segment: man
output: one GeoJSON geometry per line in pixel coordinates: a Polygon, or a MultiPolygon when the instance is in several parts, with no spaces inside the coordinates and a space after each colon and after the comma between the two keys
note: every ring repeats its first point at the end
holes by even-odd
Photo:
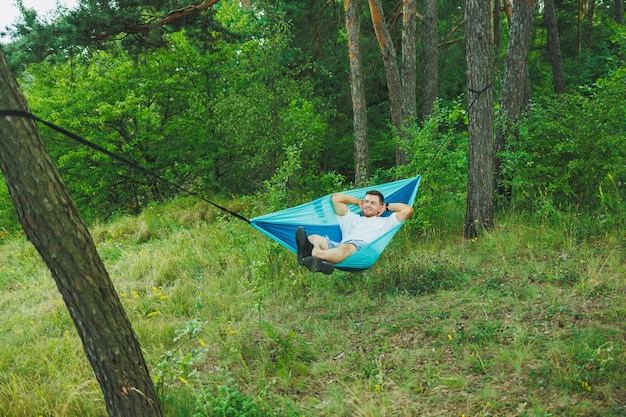
{"type": "Polygon", "coordinates": [[[365,199],[360,199],[341,193],[333,194],[331,198],[334,211],[337,217],[342,234],[342,238],[340,242],[331,241],[328,237],[314,234],[307,237],[304,227],[299,227],[296,232],[297,254],[299,264],[306,266],[311,272],[321,272],[328,275],[334,271],[334,265],[341,262],[361,248],[375,240],[411,216],[413,211],[412,207],[403,203],[384,203],[384,196],[376,190],[367,191],[365,199]],[[362,212],[362,216],[354,213],[349,210],[348,204],[358,205],[362,212]],[[394,212],[389,216],[380,217],[386,211],[394,212]]]}

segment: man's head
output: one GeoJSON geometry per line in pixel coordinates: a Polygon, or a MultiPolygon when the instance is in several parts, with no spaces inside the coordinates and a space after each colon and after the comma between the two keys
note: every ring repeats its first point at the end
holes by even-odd
{"type": "Polygon", "coordinates": [[[362,212],[365,217],[373,217],[378,216],[382,213],[384,206],[384,196],[379,191],[371,190],[366,193],[366,195],[362,205],[362,212]]]}

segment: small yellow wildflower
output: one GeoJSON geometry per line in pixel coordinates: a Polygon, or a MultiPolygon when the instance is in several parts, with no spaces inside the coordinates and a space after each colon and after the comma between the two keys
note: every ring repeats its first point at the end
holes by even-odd
{"type": "Polygon", "coordinates": [[[199,339],[199,343],[201,347],[205,347],[206,345],[206,343],[201,339],[199,339]]]}
{"type": "Polygon", "coordinates": [[[160,314],[160,311],[157,310],[152,312],[147,315],[148,318],[153,317],[160,314]]]}
{"type": "Polygon", "coordinates": [[[449,340],[453,340],[451,339],[453,338],[451,334],[448,334],[447,336],[449,340]]]}

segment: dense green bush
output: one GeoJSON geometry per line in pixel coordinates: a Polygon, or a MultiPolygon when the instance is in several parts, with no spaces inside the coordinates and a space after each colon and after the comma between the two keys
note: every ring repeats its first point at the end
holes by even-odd
{"type": "Polygon", "coordinates": [[[509,148],[504,156],[505,164],[517,202],[537,207],[547,203],[563,208],[572,205],[591,211],[602,210],[614,213],[622,209],[626,200],[626,148],[624,144],[626,136],[626,109],[624,105],[626,86],[626,70],[621,69],[608,78],[598,80],[595,85],[581,89],[575,93],[535,101],[520,124],[519,140],[509,143],[509,148]]]}

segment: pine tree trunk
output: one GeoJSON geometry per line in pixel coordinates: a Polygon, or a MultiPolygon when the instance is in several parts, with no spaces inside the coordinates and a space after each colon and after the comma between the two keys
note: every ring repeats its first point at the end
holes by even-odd
{"type": "Polygon", "coordinates": [[[615,19],[616,23],[620,25],[624,25],[624,0],[615,0],[615,19]]]}
{"type": "Polygon", "coordinates": [[[468,100],[468,129],[469,137],[468,160],[468,184],[465,232],[466,238],[471,239],[477,237],[481,229],[491,229],[493,225],[493,134],[494,122],[493,79],[493,63],[491,49],[490,0],[466,0],[465,9],[465,27],[467,66],[468,100]]]}
{"type": "Polygon", "coordinates": [[[416,105],[416,4],[416,0],[403,0],[403,7],[402,47],[402,75],[401,79],[402,85],[402,113],[403,129],[408,128],[415,123],[417,114],[416,105]]]}
{"type": "Polygon", "coordinates": [[[505,70],[501,104],[500,108],[502,121],[498,125],[496,137],[495,160],[495,178],[499,196],[503,196],[506,202],[510,199],[510,190],[506,183],[507,179],[502,172],[500,153],[506,150],[509,137],[517,137],[517,124],[530,99],[528,63],[528,56],[533,14],[533,0],[516,0],[513,8],[509,38],[505,60],[505,70]]]}
{"type": "MultiPolygon", "coordinates": [[[[380,47],[386,74],[392,124],[396,129],[401,138],[403,138],[402,111],[402,97],[400,74],[398,68],[396,51],[384,17],[384,12],[380,0],[369,0],[370,9],[375,33],[380,47]]],[[[400,166],[406,164],[406,155],[399,146],[396,146],[396,165],[400,166]]]]}
{"type": "MultiPolygon", "coordinates": [[[[38,251],[49,268],[81,338],[85,352],[91,364],[104,396],[109,416],[161,416],[161,410],[140,346],[93,241],[44,145],[36,124],[32,119],[11,116],[0,118],[0,166],[26,235],[38,251]]],[[[28,107],[10,70],[4,54],[0,48],[0,108],[28,111],[28,107]]]]}
{"type": "Polygon", "coordinates": [[[548,46],[551,62],[553,77],[553,85],[555,93],[560,94],[564,94],[566,91],[565,79],[561,52],[558,28],[555,11],[554,0],[544,0],[544,16],[547,28],[548,36],[548,46]]]}
{"type": "Polygon", "coordinates": [[[500,55],[502,33],[501,16],[502,7],[501,0],[494,0],[493,9],[493,39],[494,57],[497,62],[500,55]]]}
{"type": "Polygon", "coordinates": [[[424,63],[423,82],[422,105],[422,119],[425,120],[433,114],[435,102],[438,96],[438,4],[437,0],[424,0],[424,18],[423,22],[424,28],[424,63]]]}
{"type": "Polygon", "coordinates": [[[362,65],[360,39],[360,29],[359,18],[357,10],[357,0],[344,0],[344,4],[346,15],[346,28],[348,40],[350,72],[350,79],[353,108],[353,120],[355,136],[354,142],[355,164],[355,184],[359,186],[363,185],[369,178],[369,157],[366,104],[365,91],[362,69],[362,65]]]}

